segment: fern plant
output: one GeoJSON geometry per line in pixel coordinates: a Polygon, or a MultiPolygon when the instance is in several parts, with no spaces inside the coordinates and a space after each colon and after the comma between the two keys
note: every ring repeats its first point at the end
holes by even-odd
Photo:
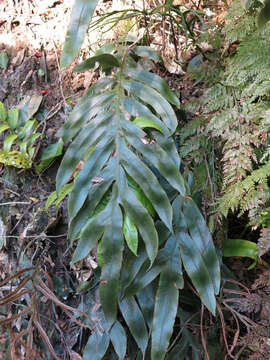
{"type": "Polygon", "coordinates": [[[226,217],[229,210],[238,211],[239,216],[248,211],[251,226],[256,226],[259,221],[259,214],[268,203],[269,195],[269,187],[268,183],[269,175],[268,153],[269,141],[269,111],[270,107],[269,96],[269,73],[270,69],[268,59],[270,53],[269,40],[269,28],[259,29],[256,24],[256,15],[259,10],[253,7],[247,12],[238,1],[234,3],[228,15],[229,20],[224,29],[226,48],[233,42],[238,42],[237,50],[234,55],[225,59],[223,65],[226,71],[221,71],[215,83],[207,90],[204,98],[199,105],[206,116],[208,122],[207,129],[208,134],[220,140],[220,145],[218,151],[222,151],[221,159],[223,167],[222,171],[223,179],[221,191],[222,196],[218,201],[218,212],[226,217]]]}
{"type": "MultiPolygon", "coordinates": [[[[183,269],[191,280],[203,304],[214,314],[216,310],[216,295],[219,291],[220,281],[219,263],[213,242],[202,215],[189,194],[188,188],[179,170],[180,159],[172,136],[177,126],[177,119],[172,106],[180,107],[179,100],[163,79],[139,66],[133,55],[148,57],[155,61],[160,58],[151,48],[139,46],[135,43],[128,47],[117,47],[110,53],[95,56],[78,65],[74,71],[84,71],[98,63],[107,75],[92,85],[75,107],[66,123],[58,133],[65,143],[72,141],[64,156],[57,175],[57,192],[61,190],[73,174],[79,162],[83,162],[82,168],[76,177],[68,201],[68,206],[70,221],[69,236],[74,245],[78,238],[72,262],[78,262],[97,246],[101,272],[98,289],[101,306],[96,324],[92,306],[88,304],[88,314],[93,317],[92,332],[84,351],[84,358],[102,359],[111,343],[120,359],[124,359],[127,350],[126,343],[127,333],[122,324],[124,320],[137,345],[137,350],[145,357],[146,351],[151,351],[151,360],[161,360],[165,358],[173,331],[179,305],[179,292],[184,286],[183,269]],[[151,294],[151,303],[145,304],[146,292],[151,294]]],[[[86,1],[77,0],[72,11],[71,21],[61,63],[66,65],[73,60],[80,45],[97,1],[86,1]]]]}

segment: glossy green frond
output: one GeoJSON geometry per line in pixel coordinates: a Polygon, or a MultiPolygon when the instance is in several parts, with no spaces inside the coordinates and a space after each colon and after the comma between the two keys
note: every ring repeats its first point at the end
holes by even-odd
{"type": "MultiPolygon", "coordinates": [[[[66,123],[59,132],[65,143],[71,142],[65,154],[57,175],[57,187],[58,193],[72,177],[75,181],[68,199],[68,208],[70,220],[69,235],[72,243],[78,239],[72,262],[78,262],[96,250],[101,272],[99,287],[99,295],[109,332],[90,337],[85,351],[88,355],[95,344],[98,348],[99,358],[107,350],[108,335],[119,358],[125,358],[126,345],[121,346],[116,334],[124,334],[125,330],[117,320],[119,309],[140,351],[144,354],[148,347],[150,332],[152,336],[152,360],[164,360],[173,330],[178,306],[179,291],[184,285],[182,263],[204,303],[211,312],[215,314],[215,295],[219,290],[219,266],[211,236],[198,209],[190,198],[186,197],[187,187],[180,170],[180,158],[172,136],[177,126],[177,119],[172,105],[179,107],[179,100],[161,77],[141,69],[132,58],[130,53],[125,53],[121,60],[121,52],[115,55],[119,62],[110,62],[111,75],[92,85],[75,107],[66,123]],[[154,301],[152,312],[148,309],[144,297],[147,291],[153,291],[154,301]],[[179,225],[184,219],[185,226],[180,232],[179,225]],[[176,196],[180,200],[172,205],[172,201],[176,196]],[[152,287],[154,282],[158,285],[156,291],[152,287]],[[190,238],[181,237],[181,231],[190,238]],[[168,318],[167,309],[169,305],[171,310],[168,318]]],[[[80,68],[81,70],[97,61],[102,64],[102,54],[80,68]]],[[[113,59],[107,56],[104,64],[113,59]]]]}

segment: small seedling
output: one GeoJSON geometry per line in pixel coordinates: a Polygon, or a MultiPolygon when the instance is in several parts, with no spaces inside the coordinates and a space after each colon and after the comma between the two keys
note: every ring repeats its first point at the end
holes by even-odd
{"type": "Polygon", "coordinates": [[[3,147],[0,151],[0,163],[9,166],[13,166],[17,168],[31,168],[33,163],[33,159],[35,152],[35,148],[34,144],[37,139],[43,135],[36,131],[38,124],[36,120],[27,119],[27,121],[22,121],[19,110],[17,108],[13,108],[6,111],[4,104],[0,101],[0,134],[4,133],[3,147]]]}
{"type": "Polygon", "coordinates": [[[9,61],[8,55],[6,51],[1,51],[0,54],[0,68],[5,69],[7,68],[9,61]]]}
{"type": "Polygon", "coordinates": [[[44,70],[40,68],[38,71],[38,75],[39,77],[43,77],[45,74],[44,70]]]}
{"type": "Polygon", "coordinates": [[[40,173],[45,169],[50,166],[53,161],[59,156],[62,154],[63,148],[63,143],[62,139],[60,139],[55,143],[51,144],[46,148],[42,154],[39,165],[36,168],[37,172],[40,173]]]}

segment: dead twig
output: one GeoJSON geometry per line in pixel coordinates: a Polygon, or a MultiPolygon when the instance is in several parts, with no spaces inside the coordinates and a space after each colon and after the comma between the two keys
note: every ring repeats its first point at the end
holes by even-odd
{"type": "Polygon", "coordinates": [[[32,203],[30,202],[7,202],[3,203],[0,203],[0,206],[6,206],[21,205],[29,205],[32,203]]]}
{"type": "Polygon", "coordinates": [[[207,350],[207,347],[204,335],[203,326],[203,318],[204,310],[204,306],[202,303],[201,310],[200,327],[201,339],[205,354],[207,360],[210,360],[209,354],[207,350]]]}
{"type": "Polygon", "coordinates": [[[58,57],[56,45],[54,41],[52,41],[55,53],[56,61],[58,70],[59,84],[60,90],[64,105],[64,112],[66,116],[66,108],[67,106],[63,90],[62,82],[63,83],[62,79],[60,66],[59,62],[59,58],[58,57]]]}

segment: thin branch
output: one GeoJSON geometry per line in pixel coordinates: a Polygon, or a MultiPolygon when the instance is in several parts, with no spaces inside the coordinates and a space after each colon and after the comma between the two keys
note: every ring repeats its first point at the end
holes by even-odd
{"type": "Polygon", "coordinates": [[[204,349],[205,355],[207,360],[210,360],[209,354],[207,350],[207,347],[204,335],[203,326],[203,318],[204,310],[204,306],[203,303],[201,307],[201,311],[200,328],[202,344],[204,349]]]}
{"type": "Polygon", "coordinates": [[[7,202],[3,203],[0,203],[0,206],[4,206],[15,205],[29,205],[32,203],[30,202],[7,202]]]}

